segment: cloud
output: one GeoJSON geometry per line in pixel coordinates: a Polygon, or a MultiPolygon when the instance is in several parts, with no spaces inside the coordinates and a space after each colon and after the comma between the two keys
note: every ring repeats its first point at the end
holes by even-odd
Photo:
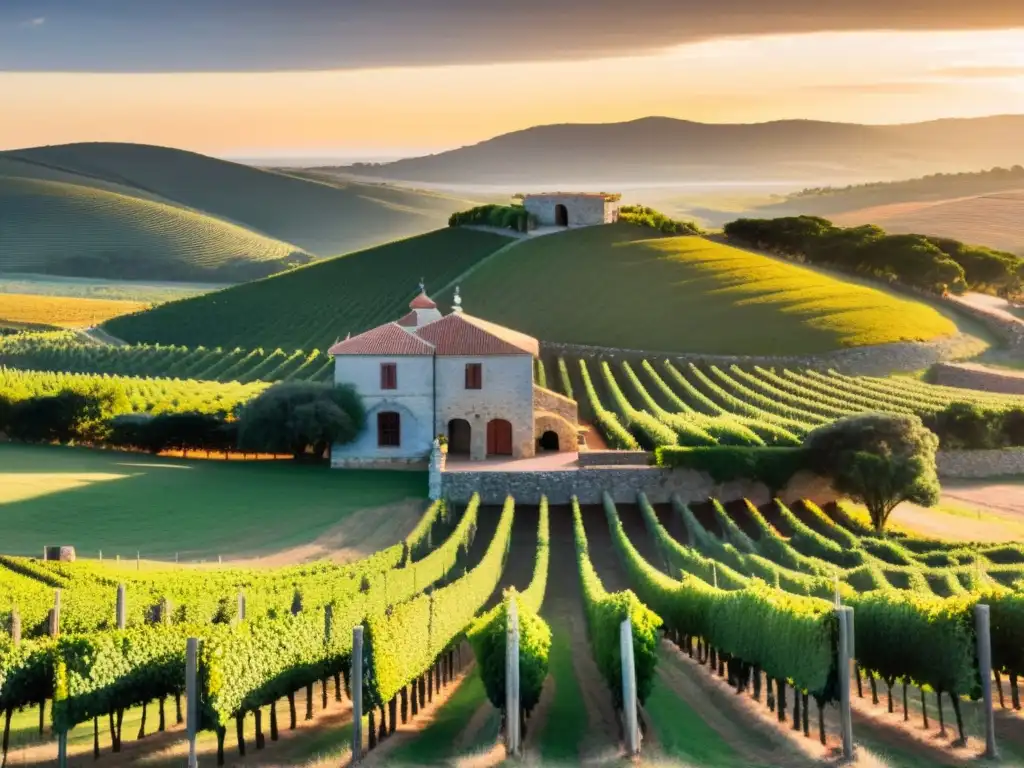
{"type": "Polygon", "coordinates": [[[18,25],[20,28],[27,29],[42,27],[46,22],[46,17],[35,17],[22,22],[18,25]]]}
{"type": "MultiPolygon", "coordinates": [[[[215,0],[46,0],[47,15],[61,15],[63,33],[50,32],[45,43],[11,40],[0,43],[0,71],[260,71],[357,68],[574,59],[649,53],[686,43],[723,37],[832,31],[1024,28],[1024,2],[1013,0],[827,0],[629,0],[518,0],[514,3],[483,0],[215,0]]],[[[0,25],[38,16],[39,0],[1,0],[0,25]]]]}
{"type": "Polygon", "coordinates": [[[1003,66],[964,66],[941,68],[930,71],[934,76],[968,79],[1003,79],[1024,78],[1024,65],[1007,65],[1003,66]]]}

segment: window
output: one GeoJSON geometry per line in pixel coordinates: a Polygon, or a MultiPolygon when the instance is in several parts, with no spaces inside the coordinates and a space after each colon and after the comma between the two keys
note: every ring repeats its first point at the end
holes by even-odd
{"type": "Polygon", "coordinates": [[[397,363],[382,363],[380,367],[380,386],[382,390],[392,390],[397,389],[397,363]]]}
{"type": "Polygon", "coordinates": [[[382,412],[377,414],[378,444],[379,447],[396,447],[400,446],[400,415],[396,412],[382,412]]]}
{"type": "Polygon", "coordinates": [[[482,389],[482,364],[478,363],[467,363],[465,371],[465,389],[482,389]]]}

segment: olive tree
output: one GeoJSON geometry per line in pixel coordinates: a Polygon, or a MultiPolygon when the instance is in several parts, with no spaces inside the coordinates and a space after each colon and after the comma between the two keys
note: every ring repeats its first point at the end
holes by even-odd
{"type": "Polygon", "coordinates": [[[366,419],[365,409],[360,397],[351,386],[308,382],[283,382],[266,389],[244,407],[239,416],[239,446],[242,450],[271,453],[291,453],[297,460],[309,451],[316,457],[322,457],[331,444],[352,442],[364,427],[366,419]]]}
{"type": "Polygon", "coordinates": [[[898,504],[907,501],[931,507],[938,501],[940,490],[935,461],[938,439],[915,415],[865,414],[844,418],[816,429],[807,436],[804,444],[812,470],[832,479],[834,488],[866,506],[876,531],[882,533],[892,511],[898,504]]]}

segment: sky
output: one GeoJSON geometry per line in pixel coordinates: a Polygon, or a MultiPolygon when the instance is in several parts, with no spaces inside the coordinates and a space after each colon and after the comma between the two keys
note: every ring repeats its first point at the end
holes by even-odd
{"type": "Polygon", "coordinates": [[[1024,0],[577,0],[150,0],[0,0],[0,149],[82,141],[128,141],[160,144],[233,157],[391,157],[444,150],[534,125],[567,122],[612,122],[656,115],[707,122],[757,122],[786,118],[885,123],[1024,112],[1024,0]]]}

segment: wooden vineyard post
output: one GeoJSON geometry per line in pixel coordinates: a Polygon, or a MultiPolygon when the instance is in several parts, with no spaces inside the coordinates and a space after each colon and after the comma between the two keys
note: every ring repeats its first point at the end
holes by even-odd
{"type": "Polygon", "coordinates": [[[631,620],[627,617],[620,625],[620,646],[623,693],[623,703],[625,738],[627,756],[633,756],[639,754],[640,744],[637,715],[637,697],[631,620]]]}
{"type": "Polygon", "coordinates": [[[506,662],[506,748],[508,756],[517,756],[520,751],[520,695],[519,676],[520,670],[519,659],[519,627],[517,603],[514,597],[509,597],[507,607],[506,662]]]}
{"type": "Polygon", "coordinates": [[[990,631],[990,606],[977,603],[975,607],[975,614],[977,653],[980,679],[982,688],[985,723],[985,758],[994,760],[998,756],[995,739],[995,726],[993,705],[991,648],[990,631]]]}
{"type": "Polygon", "coordinates": [[[718,589],[717,568],[715,562],[712,562],[712,568],[713,584],[714,588],[718,589]]]}
{"type": "Polygon", "coordinates": [[[355,626],[353,630],[351,684],[351,695],[353,714],[352,749],[352,764],[358,763],[361,759],[362,753],[362,688],[363,677],[362,673],[363,651],[363,626],[355,626]]]}
{"type": "Polygon", "coordinates": [[[239,590],[237,601],[237,607],[238,621],[241,622],[245,621],[246,617],[246,597],[243,590],[239,590]]]}
{"type": "Polygon", "coordinates": [[[847,607],[841,607],[836,611],[839,622],[838,653],[838,674],[840,686],[840,705],[843,752],[844,759],[853,759],[852,715],[850,695],[851,657],[851,636],[853,608],[847,607]]]}
{"type": "Polygon", "coordinates": [[[61,590],[57,588],[54,595],[54,605],[49,614],[49,634],[51,638],[55,638],[59,636],[60,618],[60,608],[61,590]]]}
{"type": "Polygon", "coordinates": [[[11,611],[10,616],[10,631],[13,647],[19,647],[21,640],[22,629],[21,622],[20,613],[17,606],[14,606],[11,611]]]}
{"type": "Polygon", "coordinates": [[[196,740],[198,728],[198,687],[197,682],[198,660],[198,638],[188,638],[186,650],[186,726],[189,745],[188,768],[197,768],[196,740]]]}
{"type": "Polygon", "coordinates": [[[67,768],[67,734],[66,730],[63,730],[58,733],[58,768],[67,768]]]}
{"type": "Polygon", "coordinates": [[[118,629],[124,629],[126,626],[126,586],[122,583],[117,586],[116,613],[116,621],[118,629]]]}

